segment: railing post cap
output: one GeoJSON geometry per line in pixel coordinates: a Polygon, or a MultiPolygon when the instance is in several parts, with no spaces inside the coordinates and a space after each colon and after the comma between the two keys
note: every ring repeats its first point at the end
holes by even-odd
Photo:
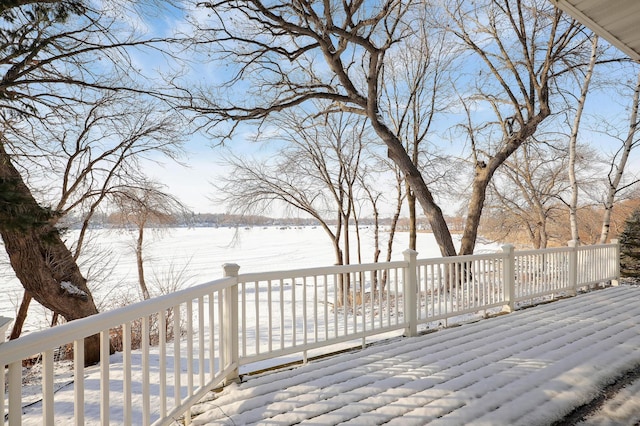
{"type": "Polygon", "coordinates": [[[570,247],[577,247],[579,244],[580,243],[576,240],[572,240],[568,241],[567,245],[570,247]]]}
{"type": "Polygon", "coordinates": [[[418,252],[412,249],[407,249],[402,252],[405,257],[417,257],[418,253],[418,252]]]}
{"type": "Polygon", "coordinates": [[[238,264],[232,263],[226,263],[222,265],[224,272],[224,276],[227,277],[233,276],[237,276],[239,271],[240,267],[238,264]]]}
{"type": "Polygon", "coordinates": [[[505,244],[501,246],[501,247],[504,252],[509,252],[514,250],[515,246],[512,244],[505,244]]]}

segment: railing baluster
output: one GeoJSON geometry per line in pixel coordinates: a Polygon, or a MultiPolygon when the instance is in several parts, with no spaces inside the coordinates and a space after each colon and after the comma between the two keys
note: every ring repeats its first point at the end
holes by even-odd
{"type": "Polygon", "coordinates": [[[132,424],[132,400],[131,395],[132,391],[131,378],[131,370],[132,366],[131,357],[131,324],[127,322],[122,325],[123,366],[123,399],[124,397],[123,406],[124,413],[123,424],[132,424]]]}
{"type": "Polygon", "coordinates": [[[173,341],[174,353],[174,391],[174,407],[177,407],[181,405],[181,350],[180,346],[181,322],[180,317],[181,319],[180,305],[175,305],[173,308],[173,335],[174,343],[173,341]]]}
{"type": "Polygon", "coordinates": [[[291,338],[292,340],[292,346],[297,346],[297,340],[296,342],[297,333],[296,310],[296,281],[293,277],[291,285],[291,320],[292,326],[291,324],[292,334],[291,338]]]}
{"type": "Polygon", "coordinates": [[[324,304],[323,302],[324,309],[324,341],[328,340],[329,336],[328,305],[329,304],[328,291],[329,286],[328,281],[328,275],[324,274],[324,304]]]}
{"type": "Polygon", "coordinates": [[[302,284],[303,285],[302,290],[302,303],[303,331],[302,329],[303,337],[303,345],[307,345],[308,341],[308,328],[307,305],[307,277],[304,277],[302,284]]]}
{"type": "Polygon", "coordinates": [[[208,296],[208,302],[209,308],[208,315],[209,319],[208,323],[209,337],[209,367],[210,373],[209,375],[210,379],[208,380],[212,381],[216,375],[215,360],[216,360],[215,349],[216,332],[215,321],[215,307],[214,292],[210,292],[208,296]]]}
{"type": "Polygon", "coordinates": [[[267,284],[267,296],[268,318],[268,327],[267,331],[268,339],[268,352],[272,352],[273,348],[273,319],[272,296],[272,281],[268,279],[267,284]]]}
{"type": "Polygon", "coordinates": [[[356,334],[358,331],[357,315],[358,301],[357,302],[358,293],[362,293],[358,289],[358,281],[356,278],[359,274],[353,273],[354,274],[349,274],[350,280],[349,282],[353,284],[350,286],[351,294],[351,303],[350,303],[352,311],[352,326],[353,328],[352,333],[356,334]]]}
{"type": "Polygon", "coordinates": [[[150,344],[149,334],[150,328],[150,317],[146,315],[142,317],[142,340],[141,344],[142,354],[142,361],[141,365],[142,369],[142,423],[146,425],[151,423],[150,418],[150,362],[149,358],[150,354],[149,348],[150,344]]]}
{"type": "MultiPolygon", "coordinates": [[[[437,272],[437,280],[438,302],[438,315],[442,314],[443,310],[443,302],[446,306],[446,284],[443,280],[443,265],[437,265],[436,274],[437,272]]],[[[435,315],[435,311],[432,311],[432,315],[435,315]]]]}
{"type": "Polygon", "coordinates": [[[21,361],[17,361],[9,364],[8,371],[8,395],[9,399],[8,406],[8,414],[9,426],[14,426],[21,425],[22,401],[22,394],[21,390],[22,386],[22,370],[21,361]]]}
{"type": "MultiPolygon", "coordinates": [[[[390,303],[391,285],[392,280],[394,280],[393,275],[397,274],[397,269],[392,269],[386,268],[380,271],[379,277],[381,285],[379,287],[379,298],[381,306],[385,306],[385,311],[380,314],[380,321],[381,325],[384,317],[384,322],[389,325],[393,324],[392,323],[392,312],[397,319],[397,313],[394,307],[392,310],[392,304],[390,303]],[[383,277],[386,277],[386,281],[384,281],[384,286],[382,285],[383,281],[383,277]]],[[[371,324],[374,324],[373,320],[371,324]]]]}
{"type": "Polygon", "coordinates": [[[100,384],[101,400],[100,404],[101,422],[104,426],[109,425],[109,390],[109,357],[110,347],[109,330],[105,330],[100,333],[100,353],[101,351],[100,360],[100,384]]]}
{"type": "MultiPolygon", "coordinates": [[[[260,344],[261,346],[261,338],[260,317],[261,313],[260,304],[260,298],[259,285],[258,281],[254,281],[254,290],[255,328],[255,353],[260,355],[261,351],[260,344]]],[[[242,331],[246,333],[246,330],[242,331]]]]}
{"type": "Polygon", "coordinates": [[[201,388],[205,386],[205,338],[204,315],[204,296],[200,296],[198,299],[198,362],[199,387],[201,388]]]}
{"type": "Polygon", "coordinates": [[[318,314],[318,303],[320,303],[318,296],[318,275],[314,275],[313,280],[313,296],[312,300],[313,312],[314,324],[313,322],[314,328],[314,336],[313,341],[314,343],[318,342],[319,334],[318,330],[319,326],[318,321],[319,321],[318,314]]]}
{"type": "Polygon", "coordinates": [[[74,418],[76,426],[84,426],[85,423],[84,418],[84,345],[84,338],[74,340],[73,352],[74,350],[74,418]]]}
{"type": "Polygon", "coordinates": [[[248,305],[247,300],[246,283],[242,282],[244,283],[240,283],[240,312],[240,320],[241,318],[240,327],[242,339],[241,348],[241,355],[246,357],[247,335],[246,331],[247,327],[246,321],[248,305]]]}
{"type": "MultiPolygon", "coordinates": [[[[193,395],[194,382],[193,379],[194,372],[193,371],[193,310],[192,301],[188,301],[186,305],[187,321],[186,319],[187,329],[187,334],[186,338],[187,348],[186,358],[187,366],[187,398],[193,395]]],[[[189,419],[189,412],[188,410],[185,416],[189,419]]]]}
{"type": "Polygon", "coordinates": [[[338,276],[334,274],[333,278],[334,288],[334,303],[333,305],[334,321],[333,325],[334,329],[334,337],[337,338],[338,336],[338,290],[339,282],[337,277],[338,276]]]}
{"type": "Polygon", "coordinates": [[[54,370],[54,353],[53,348],[42,352],[42,378],[43,410],[43,424],[50,426],[54,426],[54,370]]]}
{"type": "Polygon", "coordinates": [[[166,365],[167,322],[166,311],[162,309],[158,313],[159,317],[158,319],[159,341],[159,383],[160,411],[160,418],[166,418],[167,410],[166,400],[167,396],[166,365]]]}
{"type": "Polygon", "coordinates": [[[280,279],[280,290],[278,293],[280,304],[280,349],[284,349],[284,332],[285,334],[284,325],[284,315],[285,317],[284,308],[284,280],[280,279]]]}
{"type": "Polygon", "coordinates": [[[396,318],[395,323],[397,326],[400,322],[400,317],[399,313],[400,313],[401,306],[399,302],[399,295],[400,291],[399,290],[401,282],[400,276],[401,272],[399,268],[395,269],[394,292],[394,297],[393,301],[395,308],[396,318]]]}
{"type": "Polygon", "coordinates": [[[350,274],[346,273],[347,274],[342,274],[343,279],[342,286],[343,291],[342,292],[342,317],[343,331],[343,335],[346,336],[348,332],[348,312],[349,302],[348,300],[351,287],[350,274]]]}

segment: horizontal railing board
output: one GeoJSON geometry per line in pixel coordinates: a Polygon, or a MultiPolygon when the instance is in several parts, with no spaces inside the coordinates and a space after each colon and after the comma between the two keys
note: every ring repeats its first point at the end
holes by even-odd
{"type": "Polygon", "coordinates": [[[373,270],[382,270],[407,267],[409,263],[401,261],[396,261],[392,262],[342,265],[336,265],[324,267],[298,269],[292,270],[263,272],[247,273],[238,275],[238,283],[249,283],[272,280],[290,279],[317,276],[321,276],[357,272],[367,272],[373,270]]]}

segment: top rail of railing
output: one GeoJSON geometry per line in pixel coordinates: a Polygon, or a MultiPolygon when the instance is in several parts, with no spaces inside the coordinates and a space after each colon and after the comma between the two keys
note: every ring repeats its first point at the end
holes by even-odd
{"type": "Polygon", "coordinates": [[[236,283],[235,278],[228,277],[216,280],[139,302],[109,311],[102,312],[92,316],[72,321],[59,326],[27,334],[17,339],[6,342],[0,346],[0,359],[7,364],[20,360],[72,341],[88,337],[105,330],[119,326],[129,321],[151,315],[170,308],[185,301],[194,299],[230,287],[236,283]]]}
{"type": "Polygon", "coordinates": [[[361,264],[336,265],[321,267],[276,271],[245,273],[238,274],[238,282],[249,282],[297,278],[311,276],[331,275],[358,272],[362,272],[374,270],[400,268],[408,266],[408,263],[404,261],[394,261],[390,262],[368,263],[361,264]]]}

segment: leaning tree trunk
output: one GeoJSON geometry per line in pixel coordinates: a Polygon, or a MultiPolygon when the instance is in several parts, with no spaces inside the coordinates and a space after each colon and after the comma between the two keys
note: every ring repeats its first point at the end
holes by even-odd
{"type": "Polygon", "coordinates": [[[10,335],[9,340],[13,340],[18,338],[21,334],[24,323],[26,319],[29,306],[32,298],[29,292],[26,289],[23,294],[23,298],[17,313],[15,321],[10,335]]]}
{"type": "MultiPolygon", "coordinates": [[[[366,115],[370,121],[374,131],[387,147],[387,155],[401,170],[414,193],[416,200],[420,203],[431,226],[431,230],[443,256],[455,256],[456,252],[450,232],[441,209],[434,200],[433,196],[416,165],[408,154],[400,140],[381,119],[378,103],[378,78],[367,78],[367,90],[366,105],[362,105],[366,108],[366,115]]],[[[371,54],[369,65],[369,76],[379,76],[382,56],[380,51],[375,54],[371,54]]]]}
{"type": "Polygon", "coordinates": [[[442,256],[455,256],[456,252],[451,235],[447,225],[441,208],[437,205],[420,172],[409,156],[401,143],[398,139],[381,121],[377,119],[377,108],[368,107],[375,112],[368,114],[374,130],[383,141],[387,147],[387,155],[398,167],[404,174],[409,186],[413,191],[416,199],[420,203],[431,226],[432,232],[440,249],[442,256]]]}
{"type": "MultiPolygon", "coordinates": [[[[62,240],[58,230],[53,224],[52,214],[37,203],[18,171],[14,166],[2,143],[0,141],[0,183],[2,190],[0,194],[0,234],[2,238],[13,269],[24,288],[37,302],[49,309],[60,314],[68,321],[90,316],[98,312],[88,287],[71,253],[62,240]]],[[[85,363],[89,365],[99,361],[100,347],[99,336],[95,335],[85,339],[85,363]]]]}

